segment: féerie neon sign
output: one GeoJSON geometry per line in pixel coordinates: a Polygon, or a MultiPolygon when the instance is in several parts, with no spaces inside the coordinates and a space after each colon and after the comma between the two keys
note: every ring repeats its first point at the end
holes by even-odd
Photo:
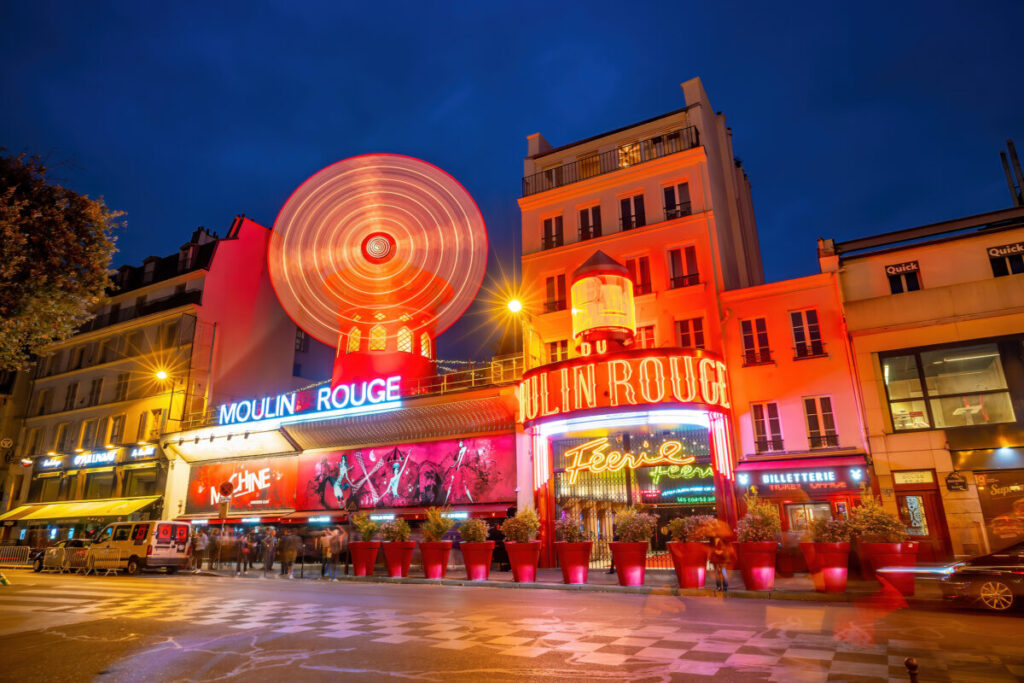
{"type": "Polygon", "coordinates": [[[615,450],[608,450],[610,446],[607,436],[589,441],[566,451],[565,455],[572,463],[564,469],[568,476],[568,484],[574,484],[580,471],[589,471],[593,473],[612,472],[619,471],[626,467],[633,468],[652,465],[686,466],[694,463],[696,459],[694,455],[682,455],[683,446],[681,442],[673,440],[663,442],[655,453],[642,450],[637,454],[615,450]]]}
{"type": "Polygon", "coordinates": [[[308,419],[328,417],[400,406],[400,376],[391,376],[386,378],[376,378],[368,381],[339,384],[333,387],[321,387],[316,390],[315,400],[297,400],[299,394],[308,392],[293,392],[272,397],[245,400],[221,405],[219,409],[219,425],[238,424],[308,415],[308,419]]]}

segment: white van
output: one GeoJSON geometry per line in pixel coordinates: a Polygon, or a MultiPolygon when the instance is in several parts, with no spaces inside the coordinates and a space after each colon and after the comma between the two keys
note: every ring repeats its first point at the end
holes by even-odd
{"type": "Polygon", "coordinates": [[[134,575],[144,568],[165,568],[169,574],[187,566],[189,559],[191,527],[188,523],[164,521],[141,521],[137,522],[121,522],[108,525],[95,538],[89,548],[86,564],[89,569],[124,569],[128,575],[134,575]]]}

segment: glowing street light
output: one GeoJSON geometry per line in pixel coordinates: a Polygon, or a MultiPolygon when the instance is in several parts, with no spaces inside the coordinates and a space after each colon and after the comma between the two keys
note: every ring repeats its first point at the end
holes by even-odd
{"type": "Polygon", "coordinates": [[[161,369],[155,373],[155,377],[159,380],[163,380],[167,379],[168,375],[168,374],[165,370],[161,369]]]}
{"type": "Polygon", "coordinates": [[[508,309],[513,313],[519,313],[522,309],[522,304],[520,300],[516,299],[510,299],[507,304],[508,309]]]}

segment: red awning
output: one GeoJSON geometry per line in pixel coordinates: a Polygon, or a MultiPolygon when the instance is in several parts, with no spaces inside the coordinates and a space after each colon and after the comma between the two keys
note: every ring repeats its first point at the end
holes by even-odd
{"type": "Polygon", "coordinates": [[[798,469],[866,465],[866,457],[863,453],[856,455],[825,456],[771,460],[749,461],[740,463],[735,467],[736,471],[756,471],[768,469],[798,469]]]}

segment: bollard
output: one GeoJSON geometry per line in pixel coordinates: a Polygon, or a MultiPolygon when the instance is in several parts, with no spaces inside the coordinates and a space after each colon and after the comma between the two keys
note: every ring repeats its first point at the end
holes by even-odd
{"type": "Polygon", "coordinates": [[[910,683],[918,683],[918,668],[919,666],[917,660],[913,657],[908,657],[904,659],[904,664],[908,672],[910,683]]]}

